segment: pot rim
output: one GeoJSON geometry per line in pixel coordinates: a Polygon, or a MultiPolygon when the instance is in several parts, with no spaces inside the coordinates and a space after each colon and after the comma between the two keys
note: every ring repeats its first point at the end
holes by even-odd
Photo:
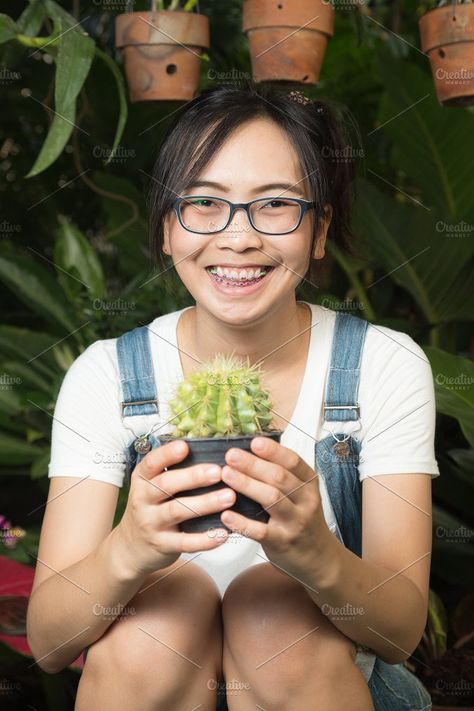
{"type": "Polygon", "coordinates": [[[134,47],[164,45],[169,45],[187,47],[196,47],[204,49],[210,49],[210,26],[208,16],[203,14],[164,10],[165,11],[140,11],[120,14],[115,17],[115,46],[119,49],[126,47],[134,47]],[[159,25],[153,29],[152,23],[154,18],[155,25],[159,16],[166,19],[161,33],[159,25]],[[131,28],[141,27],[140,22],[147,26],[142,28],[143,32],[135,30],[136,39],[128,37],[131,28]],[[168,36],[165,30],[173,23],[173,33],[168,36]],[[149,37],[159,33],[162,34],[157,41],[149,37]]]}
{"type": "Polygon", "coordinates": [[[244,1],[242,16],[242,32],[246,34],[254,30],[258,30],[282,28],[300,29],[302,31],[314,32],[326,35],[327,37],[332,38],[334,31],[335,10],[332,2],[318,2],[321,14],[312,20],[306,25],[296,21],[291,23],[283,21],[273,20],[276,17],[273,11],[274,0],[260,0],[260,3],[264,5],[268,2],[269,8],[265,8],[263,12],[269,13],[261,19],[256,19],[258,14],[257,9],[249,6],[249,0],[244,1]],[[306,26],[311,24],[316,19],[322,21],[319,27],[306,26]],[[270,21],[268,19],[268,14],[272,17],[270,21]]]}
{"type": "Polygon", "coordinates": [[[441,46],[446,45],[468,43],[474,40],[474,28],[471,29],[472,38],[465,34],[457,39],[454,34],[455,29],[449,25],[448,20],[454,14],[458,17],[469,16],[469,13],[474,13],[474,3],[468,3],[466,4],[452,4],[431,9],[421,16],[418,22],[420,33],[421,47],[423,52],[426,53],[441,46]]]}
{"type": "Polygon", "coordinates": [[[244,434],[219,437],[194,437],[192,438],[184,436],[176,436],[170,433],[166,433],[162,435],[157,435],[157,439],[183,440],[189,442],[210,442],[234,440],[246,438],[251,439],[260,436],[269,436],[277,434],[281,435],[285,431],[276,429],[277,430],[264,431],[252,434],[244,434]]]}

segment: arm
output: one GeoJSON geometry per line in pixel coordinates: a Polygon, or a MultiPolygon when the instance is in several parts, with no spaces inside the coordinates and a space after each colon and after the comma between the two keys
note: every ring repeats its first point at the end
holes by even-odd
{"type": "Polygon", "coordinates": [[[306,588],[308,594],[340,631],[359,644],[369,647],[383,660],[389,663],[397,663],[407,659],[417,646],[425,627],[427,614],[431,544],[431,476],[418,474],[370,476],[363,481],[363,550],[361,559],[344,547],[330,531],[315,568],[302,581],[314,589],[306,588]]]}
{"type": "Polygon", "coordinates": [[[119,488],[101,481],[71,477],[52,477],[42,527],[34,582],[27,613],[27,636],[29,645],[40,668],[49,673],[56,673],[74,661],[85,647],[100,638],[117,616],[98,614],[94,602],[109,608],[125,605],[140,587],[144,578],[130,566],[116,528],[111,531],[119,488]]]}

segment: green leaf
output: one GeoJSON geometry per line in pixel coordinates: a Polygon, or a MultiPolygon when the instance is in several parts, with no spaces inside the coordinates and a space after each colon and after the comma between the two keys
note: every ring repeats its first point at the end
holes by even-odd
{"type": "Polygon", "coordinates": [[[60,35],[58,55],[56,61],[57,65],[55,88],[55,108],[58,113],[64,113],[69,106],[75,102],[89,72],[94,54],[95,44],[91,38],[79,31],[71,30],[60,35]]]}
{"type": "Polygon", "coordinates": [[[441,475],[433,480],[433,496],[447,506],[456,513],[462,515],[466,522],[472,526],[474,522],[474,512],[472,504],[474,497],[474,478],[472,474],[474,470],[474,449],[452,450],[446,453],[440,452],[437,458],[441,475]]]}
{"type": "Polygon", "coordinates": [[[5,466],[16,466],[25,464],[29,464],[44,451],[44,448],[27,443],[24,438],[18,438],[0,431],[0,465],[5,466]]]}
{"type": "Polygon", "coordinates": [[[77,328],[64,307],[64,296],[61,290],[55,283],[53,275],[39,264],[24,257],[16,256],[14,260],[0,256],[0,279],[26,304],[36,312],[50,321],[65,328],[70,332],[77,328]]]}
{"type": "Polygon", "coordinates": [[[110,56],[98,48],[96,47],[95,51],[97,56],[103,60],[110,70],[115,81],[118,93],[119,101],[119,115],[114,139],[112,148],[105,164],[106,166],[113,158],[124,130],[128,114],[128,106],[126,96],[125,84],[120,69],[110,56]]]}
{"type": "Polygon", "coordinates": [[[31,1],[16,21],[17,28],[20,33],[31,37],[36,36],[41,28],[45,14],[45,9],[42,3],[42,0],[29,0],[31,1]]]}
{"type": "Polygon", "coordinates": [[[74,127],[75,113],[75,102],[64,109],[62,115],[56,113],[47,136],[39,154],[29,173],[24,177],[28,178],[39,174],[53,163],[61,153],[68,140],[71,133],[74,127]]]}
{"type": "Polygon", "coordinates": [[[15,22],[8,15],[4,14],[0,14],[0,44],[7,42],[15,38],[18,30],[17,30],[15,22]]]}
{"type": "Polygon", "coordinates": [[[436,207],[440,213],[464,219],[471,224],[474,220],[474,173],[471,162],[468,157],[474,155],[474,115],[467,110],[450,111],[438,103],[430,74],[407,61],[396,60],[381,52],[378,63],[379,73],[386,91],[381,103],[379,118],[382,130],[392,139],[396,148],[393,164],[398,165],[411,177],[422,190],[422,201],[428,207],[436,207]]]}
{"type": "Polygon", "coordinates": [[[428,321],[433,324],[446,320],[470,319],[474,306],[472,292],[468,275],[470,268],[468,262],[473,252],[474,244],[462,239],[450,241],[444,232],[438,228],[438,217],[421,208],[400,203],[377,189],[373,184],[358,178],[358,198],[355,208],[356,231],[367,241],[369,254],[373,256],[378,266],[384,267],[385,272],[366,288],[369,296],[373,293],[369,290],[386,278],[391,279],[410,293],[423,311],[428,321]]]}
{"type": "Polygon", "coordinates": [[[442,413],[453,417],[457,419],[466,438],[470,444],[474,446],[474,420],[473,416],[474,408],[474,365],[470,360],[446,352],[435,347],[427,346],[422,348],[429,359],[433,373],[435,386],[437,409],[442,413]]]}
{"type": "Polygon", "coordinates": [[[74,276],[89,290],[91,297],[102,297],[105,292],[104,276],[101,264],[95,251],[84,235],[64,216],[59,216],[59,224],[54,253],[57,266],[74,276]]]}
{"type": "MultiPolygon", "coordinates": [[[[3,386],[0,390],[0,407],[2,415],[6,415],[11,417],[20,413],[22,409],[21,404],[21,399],[19,393],[12,387],[5,389],[3,386]]],[[[1,364],[3,369],[5,364],[1,364]]]]}
{"type": "Polygon", "coordinates": [[[50,379],[54,376],[56,369],[52,351],[52,347],[58,339],[57,335],[43,333],[8,325],[0,325],[0,353],[8,357],[15,357],[19,361],[24,362],[27,367],[43,374],[50,379]]]}
{"type": "Polygon", "coordinates": [[[31,478],[34,479],[42,478],[48,474],[48,467],[50,459],[50,450],[48,447],[38,458],[34,460],[31,466],[31,478]]]}
{"type": "Polygon", "coordinates": [[[436,659],[446,652],[446,642],[448,626],[446,611],[441,599],[431,588],[429,591],[428,618],[428,622],[427,626],[432,650],[436,659]]]}
{"type": "Polygon", "coordinates": [[[92,39],[79,30],[73,29],[64,29],[67,24],[63,14],[54,15],[55,24],[59,24],[59,42],[56,60],[55,97],[54,118],[47,136],[39,155],[32,168],[26,177],[33,177],[43,171],[51,165],[61,153],[75,126],[76,106],[76,99],[88,75],[94,54],[95,44],[92,39]]]}
{"type": "Polygon", "coordinates": [[[52,19],[61,22],[64,28],[70,29],[78,27],[78,21],[53,0],[43,0],[44,5],[46,9],[48,16],[52,19]]]}

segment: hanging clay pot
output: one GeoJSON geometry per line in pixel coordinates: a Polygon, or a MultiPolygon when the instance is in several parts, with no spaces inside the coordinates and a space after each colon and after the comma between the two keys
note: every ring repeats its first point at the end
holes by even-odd
{"type": "Polygon", "coordinates": [[[474,3],[457,3],[435,8],[428,12],[420,18],[419,23],[422,50],[429,55],[433,79],[435,84],[438,101],[445,106],[462,107],[474,104],[474,3]]]}
{"type": "Polygon", "coordinates": [[[209,47],[209,21],[207,16],[190,12],[170,11],[165,10],[126,13],[116,16],[116,45],[122,52],[131,102],[155,100],[163,101],[170,100],[184,101],[191,100],[197,93],[199,82],[201,63],[201,49],[209,47]]]}
{"type": "Polygon", "coordinates": [[[244,0],[243,9],[243,31],[247,34],[251,59],[253,79],[257,82],[272,81],[284,81],[305,84],[317,84],[328,40],[333,36],[334,20],[334,6],[329,0],[244,0]]]}

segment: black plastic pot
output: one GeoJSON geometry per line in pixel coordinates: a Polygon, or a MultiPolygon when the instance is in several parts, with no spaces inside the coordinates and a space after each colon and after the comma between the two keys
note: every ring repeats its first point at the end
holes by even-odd
{"type": "MultiPolygon", "coordinates": [[[[224,438],[200,438],[176,437],[170,434],[160,435],[159,440],[163,444],[176,439],[186,441],[189,447],[189,453],[186,458],[174,465],[169,466],[166,470],[179,469],[199,464],[216,464],[222,467],[226,465],[225,456],[228,449],[235,447],[251,452],[250,443],[257,436],[268,437],[280,443],[281,429],[268,432],[263,432],[253,435],[243,435],[224,438]]],[[[230,531],[220,519],[221,510],[217,512],[185,520],[179,526],[180,530],[189,533],[203,532],[220,527],[230,531]]],[[[237,512],[250,519],[267,522],[270,516],[259,503],[236,491],[237,496],[235,504],[231,507],[224,509],[237,512]]],[[[201,495],[224,488],[232,488],[222,480],[214,484],[178,492],[177,496],[181,497],[201,495]]]]}

